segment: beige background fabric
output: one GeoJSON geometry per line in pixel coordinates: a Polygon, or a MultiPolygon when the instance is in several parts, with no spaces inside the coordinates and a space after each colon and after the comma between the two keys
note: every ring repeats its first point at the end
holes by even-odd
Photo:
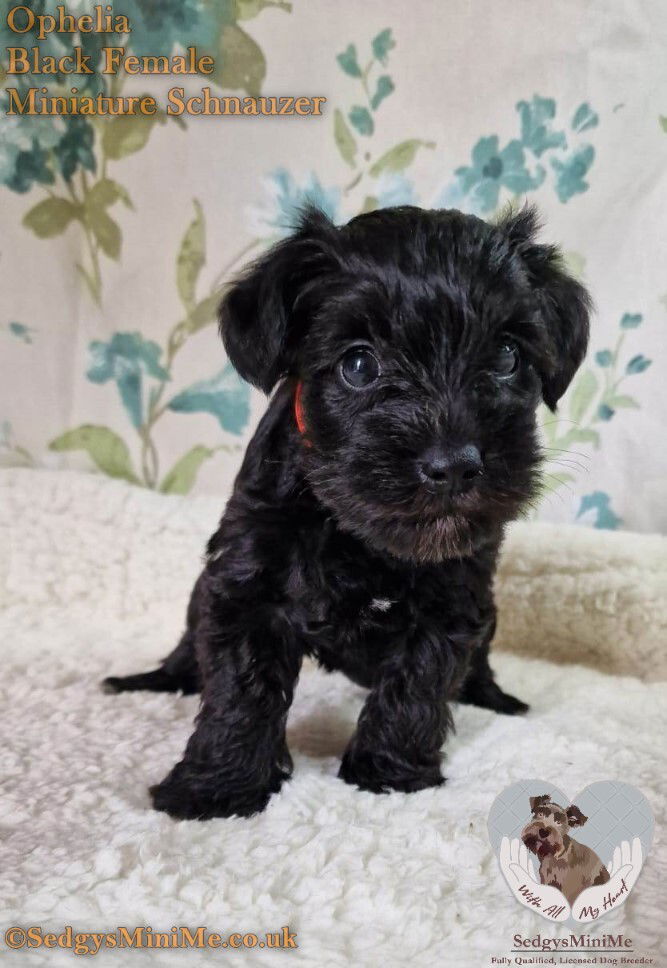
{"type": "MultiPolygon", "coordinates": [[[[322,95],[328,98],[320,118],[188,118],[183,128],[171,120],[151,126],[132,142],[121,129],[107,136],[104,120],[71,129],[53,119],[0,117],[0,458],[3,463],[97,470],[169,493],[226,493],[265,402],[230,373],[216,336],[212,306],[230,273],[284,232],[297,204],[311,196],[340,223],[370,206],[409,202],[426,206],[455,205],[489,218],[508,200],[530,199],[544,215],[544,239],[559,242],[592,291],[596,306],[590,355],[562,407],[560,419],[545,417],[547,443],[560,451],[539,515],[548,520],[647,531],[667,531],[667,481],[665,353],[667,327],[665,249],[667,135],[660,118],[667,110],[667,9],[659,0],[572,2],[389,0],[294,0],[294,4],[238,0],[218,7],[209,40],[225,70],[216,94],[322,95]],[[59,229],[48,209],[46,229],[33,210],[51,197],[77,198],[86,214],[59,229]],[[92,188],[102,180],[114,182],[112,203],[101,208],[118,228],[109,229],[92,188]],[[43,146],[52,182],[29,181],[38,146],[43,146]],[[94,256],[99,263],[99,293],[76,266],[91,274],[94,256]]],[[[176,51],[207,29],[205,0],[176,5],[164,0],[157,25],[128,43],[176,51]]],[[[123,79],[123,91],[147,91],[161,98],[179,78],[123,79]]],[[[148,4],[118,1],[113,7],[139,25],[148,4]]],[[[81,14],[93,5],[80,0],[67,8],[81,14]]],[[[208,82],[199,76],[187,82],[194,92],[208,82]]]]}

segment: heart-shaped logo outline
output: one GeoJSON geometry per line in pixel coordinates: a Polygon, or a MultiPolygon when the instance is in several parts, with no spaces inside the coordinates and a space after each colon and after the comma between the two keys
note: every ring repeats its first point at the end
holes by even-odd
{"type": "Polygon", "coordinates": [[[518,781],[505,788],[492,803],[487,823],[490,840],[504,878],[515,900],[550,921],[575,926],[599,920],[624,903],[633,889],[652,845],[655,819],[646,797],[634,786],[618,781],[599,781],[589,784],[572,800],[552,783],[538,779],[518,781]],[[568,880],[566,890],[570,895],[571,903],[560,888],[564,873],[568,880]],[[577,879],[582,889],[577,891],[577,879]]]}

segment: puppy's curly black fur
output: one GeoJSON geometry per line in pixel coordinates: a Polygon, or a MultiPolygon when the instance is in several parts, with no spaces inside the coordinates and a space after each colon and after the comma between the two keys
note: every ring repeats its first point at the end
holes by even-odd
{"type": "Polygon", "coordinates": [[[155,807],[181,819],[250,814],[262,810],[292,771],[284,727],[304,654],[315,657],[325,669],[339,669],[370,691],[339,770],[344,781],[370,791],[415,791],[442,783],[441,748],[451,723],[450,699],[512,714],[526,711],[526,705],[498,688],[487,659],[496,621],[491,584],[504,528],[537,492],[540,458],[535,411],[541,399],[553,410],[586,353],[590,301],[583,287],[566,273],[556,248],[536,243],[537,219],[532,209],[506,215],[496,226],[455,211],[424,211],[406,206],[362,215],[339,229],[314,210],[306,213],[294,235],[275,246],[236,281],[222,302],[220,323],[227,354],[240,375],[267,393],[280,384],[249,446],[221,524],[209,543],[206,565],[192,594],[185,635],[156,672],[105,681],[108,689],[203,690],[200,710],[182,761],[151,791],[155,807]]]}

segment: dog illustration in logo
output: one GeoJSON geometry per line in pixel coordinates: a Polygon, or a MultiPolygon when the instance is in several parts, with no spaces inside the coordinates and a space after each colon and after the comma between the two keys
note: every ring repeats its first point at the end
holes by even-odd
{"type": "Polygon", "coordinates": [[[611,879],[607,869],[593,850],[569,836],[570,828],[582,826],[588,819],[575,804],[564,808],[553,802],[548,794],[530,797],[531,818],[522,831],[521,838],[527,849],[540,859],[539,875],[542,884],[552,886],[561,891],[571,905],[583,890],[589,887],[606,883],[611,879]]]}

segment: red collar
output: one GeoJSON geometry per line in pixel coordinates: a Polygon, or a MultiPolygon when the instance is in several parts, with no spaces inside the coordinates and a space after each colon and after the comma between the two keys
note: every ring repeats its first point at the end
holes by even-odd
{"type": "Polygon", "coordinates": [[[303,386],[302,381],[299,381],[296,386],[294,400],[294,414],[297,428],[304,441],[306,446],[312,446],[306,435],[306,426],[303,408],[302,397],[303,386]]]}

